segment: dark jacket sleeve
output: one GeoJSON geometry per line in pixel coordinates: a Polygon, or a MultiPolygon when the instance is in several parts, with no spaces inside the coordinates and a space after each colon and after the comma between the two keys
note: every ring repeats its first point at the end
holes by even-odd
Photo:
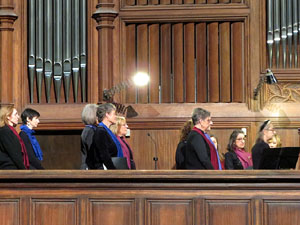
{"type": "Polygon", "coordinates": [[[87,153],[90,149],[93,141],[93,137],[95,132],[93,128],[87,127],[85,127],[81,135],[81,158],[82,160],[80,169],[84,169],[88,168],[87,164],[86,163],[87,153]]]}
{"type": "Polygon", "coordinates": [[[183,141],[179,143],[176,150],[175,160],[176,162],[176,169],[185,169],[185,157],[184,159],[186,146],[186,141],[183,141]]]}
{"type": "Polygon", "coordinates": [[[117,156],[117,149],[113,141],[109,135],[104,128],[98,127],[95,132],[94,137],[93,135],[93,140],[90,151],[88,151],[87,156],[87,164],[90,169],[99,169],[103,168],[102,165],[103,164],[109,169],[115,169],[115,167],[111,159],[111,157],[117,156]]]}
{"type": "Polygon", "coordinates": [[[207,153],[207,146],[205,142],[205,141],[201,135],[197,135],[198,137],[200,136],[200,138],[193,138],[191,141],[191,143],[195,150],[199,160],[204,166],[207,169],[214,169],[214,168],[211,163],[210,157],[207,153]]]}
{"type": "Polygon", "coordinates": [[[0,168],[5,169],[25,169],[20,142],[16,135],[11,131],[9,127],[5,126],[1,128],[0,129],[0,149],[1,155],[0,164],[0,168]]]}
{"type": "Polygon", "coordinates": [[[242,163],[240,161],[236,154],[237,153],[231,152],[227,152],[225,155],[225,169],[230,170],[239,169],[243,169],[242,163]]]}
{"type": "Polygon", "coordinates": [[[264,150],[268,149],[269,147],[270,146],[266,143],[264,142],[261,142],[257,143],[253,146],[252,151],[253,168],[254,169],[260,169],[262,160],[263,158],[263,154],[264,150]]]}
{"type": "Polygon", "coordinates": [[[27,152],[29,160],[30,165],[30,169],[44,169],[41,164],[40,160],[36,157],[35,153],[30,140],[27,134],[23,131],[22,130],[19,134],[25,145],[27,152]]]}

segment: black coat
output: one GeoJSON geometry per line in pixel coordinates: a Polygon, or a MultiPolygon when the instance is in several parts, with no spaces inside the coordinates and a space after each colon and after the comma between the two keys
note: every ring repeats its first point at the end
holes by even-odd
{"type": "Polygon", "coordinates": [[[86,126],[83,130],[81,136],[81,156],[82,162],[81,160],[81,165],[80,169],[84,169],[84,170],[88,168],[87,164],[86,163],[87,153],[90,149],[93,141],[93,138],[95,131],[96,130],[91,127],[86,126]]]}
{"type": "Polygon", "coordinates": [[[212,164],[211,165],[210,153],[210,149],[208,144],[202,136],[201,134],[200,134],[196,131],[192,130],[188,136],[187,141],[187,145],[185,157],[185,165],[186,169],[209,169],[213,170],[214,168],[212,164]]]}
{"type": "Polygon", "coordinates": [[[175,159],[176,163],[176,169],[185,169],[185,155],[187,143],[187,141],[182,141],[180,142],[179,142],[178,146],[177,146],[175,159]]]}
{"type": "Polygon", "coordinates": [[[29,137],[24,131],[21,131],[19,134],[25,145],[27,152],[30,165],[29,169],[44,169],[42,165],[41,166],[41,162],[36,156],[34,150],[29,137]]]}
{"type": "Polygon", "coordinates": [[[263,156],[263,152],[266,150],[270,150],[270,148],[268,144],[263,141],[256,143],[252,148],[252,155],[253,165],[253,169],[260,169],[264,166],[262,165],[263,156]]]}
{"type": "Polygon", "coordinates": [[[95,133],[93,137],[93,141],[90,149],[87,153],[87,157],[86,162],[88,166],[89,169],[103,169],[103,163],[107,168],[108,169],[115,169],[115,167],[111,159],[111,157],[117,157],[117,153],[118,153],[116,145],[104,127],[100,126],[96,128],[95,133]]]}
{"type": "Polygon", "coordinates": [[[230,151],[225,154],[225,169],[230,170],[242,170],[244,169],[242,164],[238,157],[237,156],[235,152],[231,151],[230,151]]]}
{"type": "Polygon", "coordinates": [[[23,161],[22,150],[21,145],[18,138],[9,127],[5,125],[5,126],[0,128],[0,169],[25,169],[25,166],[23,161]]]}

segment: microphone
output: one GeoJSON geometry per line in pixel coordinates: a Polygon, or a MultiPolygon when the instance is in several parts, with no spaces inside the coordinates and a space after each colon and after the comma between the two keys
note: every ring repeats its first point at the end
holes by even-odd
{"type": "Polygon", "coordinates": [[[157,143],[156,142],[150,134],[151,133],[147,133],[148,136],[154,144],[155,146],[155,154],[153,158],[153,159],[155,163],[155,170],[157,170],[157,163],[158,159],[157,154],[157,143]]]}

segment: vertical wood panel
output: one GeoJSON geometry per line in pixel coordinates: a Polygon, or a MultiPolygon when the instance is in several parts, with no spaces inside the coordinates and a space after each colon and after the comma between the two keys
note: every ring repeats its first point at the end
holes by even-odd
{"type": "Polygon", "coordinates": [[[230,24],[229,22],[225,22],[220,24],[220,53],[220,101],[223,102],[230,102],[231,100],[231,95],[230,97],[231,92],[230,77],[230,24]]]}
{"type": "Polygon", "coordinates": [[[148,4],[151,5],[158,5],[159,4],[159,0],[148,0],[148,4]]]}
{"type": "Polygon", "coordinates": [[[150,225],[160,225],[164,224],[181,225],[194,224],[192,214],[193,216],[192,210],[193,212],[193,205],[191,200],[148,200],[147,209],[147,216],[148,220],[147,224],[150,225]]]}
{"type": "Polygon", "coordinates": [[[176,103],[180,103],[184,102],[184,96],[183,87],[184,83],[183,72],[183,23],[173,24],[173,36],[172,34],[173,40],[173,62],[174,88],[175,92],[174,93],[174,102],[176,103]]]}
{"type": "Polygon", "coordinates": [[[230,0],[219,0],[219,3],[230,3],[230,0]]]}
{"type": "Polygon", "coordinates": [[[195,0],[195,4],[205,4],[206,2],[206,0],[195,0]]]}
{"type": "Polygon", "coordinates": [[[184,0],[184,4],[194,4],[194,0],[184,0]]]}
{"type": "MultiPolygon", "coordinates": [[[[125,40],[126,46],[126,56],[125,60],[126,70],[125,75],[126,79],[131,79],[132,77],[136,72],[136,28],[135,24],[128,24],[126,28],[126,42],[125,40]]],[[[135,87],[129,87],[126,91],[126,103],[135,103],[135,87]]]]}
{"type": "Polygon", "coordinates": [[[232,3],[243,3],[243,0],[231,0],[232,3]]]}
{"type": "Polygon", "coordinates": [[[205,204],[207,205],[206,210],[206,217],[207,219],[206,224],[213,225],[225,225],[229,224],[234,225],[247,225],[251,224],[250,200],[243,200],[245,201],[239,200],[210,200],[205,204]]]}
{"type": "Polygon", "coordinates": [[[32,207],[33,207],[33,213],[32,220],[31,224],[34,225],[64,225],[77,224],[78,220],[76,210],[76,203],[75,201],[67,200],[52,200],[54,201],[38,200],[34,199],[32,207]]]}
{"type": "Polygon", "coordinates": [[[135,212],[134,201],[129,199],[127,200],[116,200],[111,199],[107,200],[92,200],[90,203],[91,216],[89,225],[122,225],[135,225],[135,216],[134,218],[135,212]]]}
{"type": "Polygon", "coordinates": [[[195,40],[194,35],[195,31],[194,27],[194,23],[189,23],[185,25],[184,30],[184,35],[185,33],[184,40],[184,53],[185,71],[185,75],[186,85],[185,89],[186,95],[186,102],[191,103],[191,102],[195,102],[195,50],[194,52],[195,46],[195,40]]]}
{"type": "Polygon", "coordinates": [[[153,103],[158,103],[159,101],[159,79],[160,73],[159,58],[160,60],[159,53],[159,25],[157,24],[152,24],[150,25],[149,26],[149,71],[150,81],[149,85],[150,97],[150,102],[153,103]]]}
{"type": "Polygon", "coordinates": [[[182,4],[183,2],[183,0],[172,0],[172,4],[182,4]]]}
{"type": "Polygon", "coordinates": [[[219,45],[218,41],[218,22],[213,22],[208,25],[208,73],[209,93],[209,102],[219,102],[219,53],[218,49],[219,45]]]}
{"type": "Polygon", "coordinates": [[[160,0],[160,4],[165,5],[172,3],[171,2],[171,0],[160,0]]]}
{"type": "Polygon", "coordinates": [[[207,4],[214,4],[218,3],[218,0],[207,0],[207,4]]]}
{"type": "Polygon", "coordinates": [[[161,91],[161,95],[162,103],[170,103],[171,101],[171,25],[169,24],[162,24],[161,27],[161,91]]]}
{"type": "MultiPolygon", "coordinates": [[[[140,72],[144,72],[148,74],[148,28],[147,24],[137,25],[137,71],[140,72]]],[[[148,85],[143,86],[145,87],[139,87],[138,90],[138,103],[148,103],[148,85]]]]}
{"type": "Polygon", "coordinates": [[[277,200],[273,200],[275,201],[266,201],[264,204],[264,214],[263,216],[264,220],[264,224],[276,225],[280,225],[285,224],[283,225],[295,224],[299,224],[300,222],[300,204],[299,200],[293,201],[277,200]]]}
{"type": "Polygon", "coordinates": [[[17,200],[13,201],[6,199],[1,199],[0,202],[0,225],[19,225],[20,218],[19,209],[19,203],[17,200]]]}
{"type": "Polygon", "coordinates": [[[207,71],[207,40],[206,23],[201,23],[196,25],[196,55],[197,61],[196,59],[197,65],[197,102],[207,102],[207,71]]]}
{"type": "Polygon", "coordinates": [[[244,37],[243,32],[243,23],[241,22],[236,22],[232,24],[232,29],[231,33],[232,37],[231,45],[232,49],[231,51],[232,55],[231,57],[232,65],[232,101],[235,102],[243,102],[244,97],[243,94],[244,87],[243,84],[244,68],[243,70],[244,64],[244,55],[243,46],[244,48],[243,41],[244,37]]]}
{"type": "Polygon", "coordinates": [[[137,5],[147,5],[147,0],[137,0],[137,5]]]}
{"type": "Polygon", "coordinates": [[[126,0],[126,5],[128,5],[132,6],[136,4],[136,0],[126,0]]]}
{"type": "Polygon", "coordinates": [[[132,148],[133,154],[137,169],[154,169],[154,163],[153,158],[155,155],[156,148],[157,148],[158,164],[158,170],[166,169],[170,169],[174,167],[175,163],[175,153],[177,145],[179,141],[179,131],[177,130],[131,130],[131,137],[127,140],[132,148]],[[154,143],[148,135],[149,132],[154,141],[154,143]]]}

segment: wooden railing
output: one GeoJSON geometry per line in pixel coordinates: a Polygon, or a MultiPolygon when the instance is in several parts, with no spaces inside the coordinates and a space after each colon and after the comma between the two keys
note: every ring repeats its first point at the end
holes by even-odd
{"type": "Polygon", "coordinates": [[[102,224],[109,225],[117,224],[128,225],[156,225],[160,224],[171,225],[203,224],[220,225],[228,224],[233,225],[270,224],[274,225],[285,224],[293,224],[300,219],[300,173],[295,171],[163,171],[64,171],[0,171],[0,225],[16,224],[49,225],[73,225],[77,224],[86,225],[98,225],[102,224]]]}

